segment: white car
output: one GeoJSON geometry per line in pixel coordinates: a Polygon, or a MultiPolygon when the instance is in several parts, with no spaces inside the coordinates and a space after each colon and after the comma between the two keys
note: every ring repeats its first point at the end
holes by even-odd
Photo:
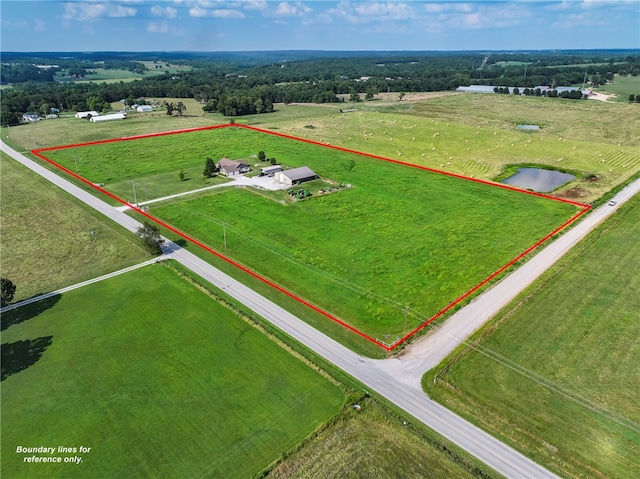
{"type": "Polygon", "coordinates": [[[612,200],[610,201],[609,201],[608,205],[610,206],[614,206],[618,203],[616,201],[612,200]]]}

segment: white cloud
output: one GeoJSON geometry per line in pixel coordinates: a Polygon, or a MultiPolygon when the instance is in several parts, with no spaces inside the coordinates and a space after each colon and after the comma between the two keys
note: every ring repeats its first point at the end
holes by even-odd
{"type": "Polygon", "coordinates": [[[151,8],[152,15],[160,17],[175,18],[177,15],[177,10],[169,6],[163,8],[163,7],[156,5],[151,8]]]}
{"type": "Polygon", "coordinates": [[[66,3],[64,6],[64,12],[62,16],[63,20],[70,20],[85,21],[91,19],[100,17],[104,15],[106,11],[106,6],[103,4],[81,3],[66,3]]]}
{"type": "Polygon", "coordinates": [[[161,21],[163,22],[150,22],[147,27],[147,31],[149,32],[156,33],[167,33],[169,30],[169,26],[167,22],[165,21],[161,21]]]}
{"type": "Polygon", "coordinates": [[[267,1],[263,0],[248,0],[246,1],[242,1],[241,4],[244,9],[249,10],[266,10],[268,6],[267,1]]]}
{"type": "Polygon", "coordinates": [[[297,2],[291,5],[289,2],[280,2],[274,12],[274,15],[280,17],[296,17],[305,15],[312,12],[312,9],[301,2],[297,2]]]}
{"type": "Polygon", "coordinates": [[[212,11],[211,12],[211,16],[218,18],[243,18],[246,16],[242,12],[238,10],[228,9],[217,9],[212,11]]]}
{"type": "Polygon", "coordinates": [[[374,22],[384,22],[415,19],[417,14],[414,8],[407,3],[403,2],[340,2],[336,7],[327,11],[329,15],[337,19],[346,21],[353,24],[364,24],[374,22]]]}
{"type": "Polygon", "coordinates": [[[126,7],[119,5],[109,9],[108,14],[109,17],[132,17],[136,16],[137,12],[136,8],[130,7],[126,7]]]}
{"type": "Polygon", "coordinates": [[[138,10],[132,7],[108,3],[78,2],[69,2],[64,4],[64,12],[62,16],[63,20],[68,21],[72,20],[79,21],[85,21],[104,17],[119,18],[136,16],[138,10]]]}
{"type": "Polygon", "coordinates": [[[363,3],[357,3],[354,8],[357,15],[364,17],[375,18],[379,20],[384,19],[394,20],[411,18],[414,14],[413,10],[407,3],[401,2],[388,2],[384,3],[378,2],[365,2],[363,3]]]}
{"type": "Polygon", "coordinates": [[[176,35],[182,35],[186,32],[184,30],[170,25],[167,21],[162,21],[158,22],[150,22],[147,26],[147,31],[153,33],[170,33],[176,35]]]}
{"type": "Polygon", "coordinates": [[[208,11],[200,6],[196,5],[189,10],[189,15],[193,17],[199,18],[204,17],[207,15],[208,11]]]}
{"type": "Polygon", "coordinates": [[[41,32],[46,31],[46,27],[45,23],[41,20],[39,19],[35,19],[35,31],[41,32]]]}

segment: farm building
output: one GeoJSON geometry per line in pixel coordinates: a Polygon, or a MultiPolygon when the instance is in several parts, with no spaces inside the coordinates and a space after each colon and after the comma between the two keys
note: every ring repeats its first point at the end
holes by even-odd
{"type": "MultiPolygon", "coordinates": [[[[475,93],[488,93],[493,94],[495,93],[494,89],[497,88],[493,85],[471,85],[469,86],[461,86],[456,89],[456,91],[475,93]]],[[[559,86],[554,88],[557,92],[559,94],[566,91],[580,90],[576,87],[564,86],[559,86]]],[[[548,92],[552,90],[551,86],[542,85],[535,87],[529,89],[534,90],[538,89],[542,92],[548,92]]],[[[593,93],[589,90],[581,90],[582,96],[588,96],[593,93]]],[[[524,95],[524,90],[528,87],[517,87],[520,95],[524,95]]],[[[512,95],[515,87],[508,87],[510,95],[511,93],[512,95]]]]}
{"type": "Polygon", "coordinates": [[[84,111],[82,112],[77,112],[75,115],[76,118],[86,119],[87,118],[90,116],[93,117],[99,116],[99,113],[95,111],[84,111]]]}
{"type": "Polygon", "coordinates": [[[222,158],[217,165],[221,173],[228,177],[233,176],[251,171],[250,166],[243,161],[239,161],[231,160],[227,158],[222,158]]]}
{"type": "Polygon", "coordinates": [[[138,105],[136,109],[137,112],[151,112],[153,111],[153,107],[150,105],[138,105]]]}
{"type": "Polygon", "coordinates": [[[28,112],[22,115],[23,122],[24,121],[31,122],[35,122],[40,121],[41,117],[36,113],[32,112],[28,112]]]}
{"type": "Polygon", "coordinates": [[[126,114],[122,113],[114,113],[116,114],[112,114],[101,116],[91,117],[90,121],[93,122],[98,122],[116,120],[121,120],[126,119],[126,114]]]}
{"type": "Polygon", "coordinates": [[[320,178],[309,167],[304,166],[302,167],[296,168],[289,170],[278,172],[275,175],[276,181],[289,185],[297,184],[312,180],[320,178]]]}
{"type": "Polygon", "coordinates": [[[260,176],[268,176],[272,177],[277,173],[283,171],[283,169],[281,165],[272,165],[266,167],[260,168],[260,176]]]}

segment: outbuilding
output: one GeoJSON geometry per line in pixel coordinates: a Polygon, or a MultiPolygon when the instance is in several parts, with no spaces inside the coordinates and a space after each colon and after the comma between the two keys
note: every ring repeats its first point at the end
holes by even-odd
{"type": "Polygon", "coordinates": [[[81,112],[77,112],[75,115],[76,118],[85,119],[89,117],[95,117],[99,116],[99,113],[95,111],[85,111],[81,112]]]}
{"type": "Polygon", "coordinates": [[[136,111],[139,112],[143,113],[144,112],[153,112],[153,107],[150,105],[139,105],[138,107],[137,105],[136,111]]]}
{"type": "Polygon", "coordinates": [[[32,112],[28,112],[22,115],[22,117],[23,121],[32,122],[36,122],[41,120],[41,117],[36,113],[32,112]]]}
{"type": "Polygon", "coordinates": [[[108,115],[91,117],[90,120],[92,122],[98,122],[116,120],[121,120],[126,119],[126,114],[122,113],[117,113],[113,114],[108,115]]]}
{"type": "Polygon", "coordinates": [[[267,176],[272,177],[277,173],[283,171],[283,169],[281,165],[272,165],[266,167],[260,168],[260,176],[267,176]]]}
{"type": "Polygon", "coordinates": [[[283,183],[290,186],[301,183],[314,180],[319,178],[318,175],[309,168],[305,166],[300,167],[275,173],[275,177],[276,181],[283,183]]]}

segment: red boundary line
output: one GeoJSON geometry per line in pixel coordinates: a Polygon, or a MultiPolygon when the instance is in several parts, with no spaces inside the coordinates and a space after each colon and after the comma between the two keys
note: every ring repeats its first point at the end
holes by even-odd
{"type": "Polygon", "coordinates": [[[171,231],[186,240],[211,253],[235,267],[270,286],[369,341],[388,351],[393,350],[433,322],[518,261],[572,223],[590,209],[590,205],[518,188],[513,186],[465,176],[358,151],[342,147],[246,125],[232,123],[140,135],[44,148],[32,150],[34,155],[102,193],[171,231]],[[235,126],[258,132],[324,147],[404,166],[423,170],[456,178],[502,188],[517,192],[575,205],[582,208],[578,213],[516,257],[503,266],[427,320],[391,345],[382,343],[284,288],[186,234],[79,175],[46,157],[41,152],[134,140],[229,127],[235,126]]]}

